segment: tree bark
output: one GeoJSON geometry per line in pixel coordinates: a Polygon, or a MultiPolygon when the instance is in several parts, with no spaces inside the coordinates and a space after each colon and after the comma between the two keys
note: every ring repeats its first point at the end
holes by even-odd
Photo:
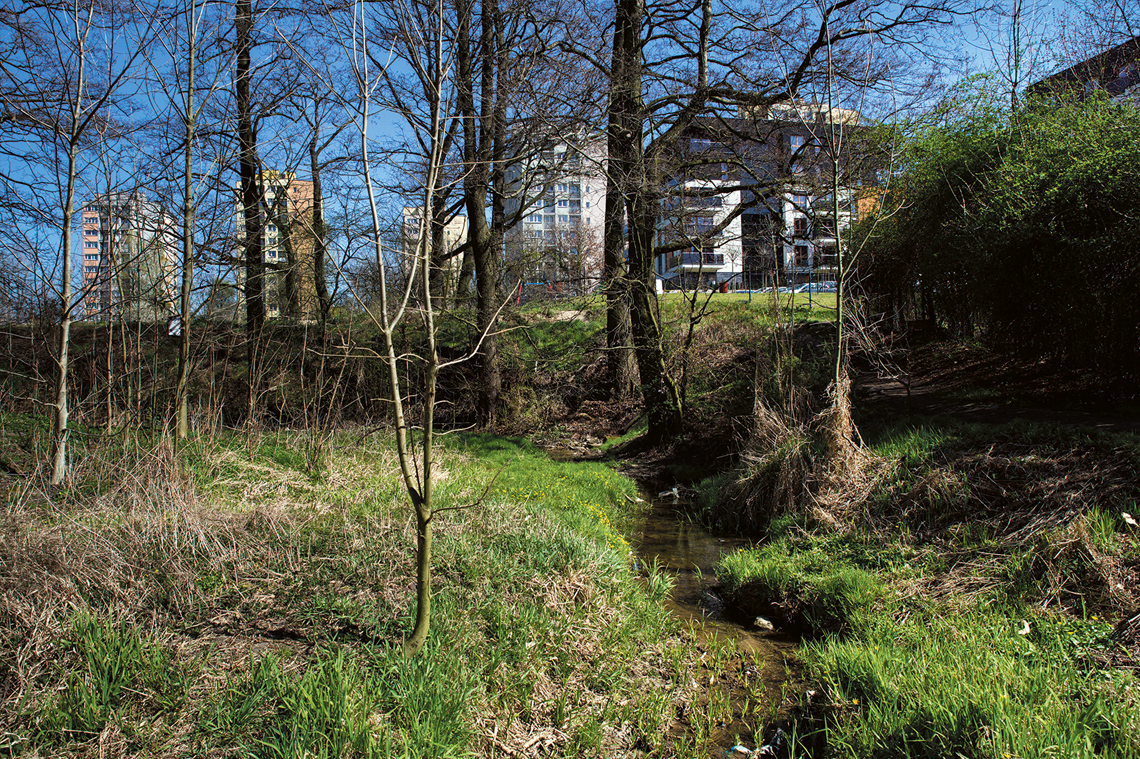
{"type": "Polygon", "coordinates": [[[654,236],[656,229],[655,192],[660,178],[647,161],[644,146],[644,104],[642,98],[642,24],[645,10],[643,0],[617,0],[611,80],[610,111],[609,171],[623,199],[629,234],[629,268],[630,320],[644,407],[648,422],[647,439],[654,444],[665,441],[681,430],[681,416],[676,387],[666,370],[659,322],[657,318],[655,279],[653,268],[654,236]]]}
{"type": "Polygon", "coordinates": [[[190,365],[190,304],[193,276],[193,222],[194,216],[193,171],[193,143],[195,135],[196,115],[194,108],[194,98],[197,50],[196,45],[196,1],[192,0],[187,14],[188,70],[186,97],[183,196],[182,271],[180,292],[178,373],[176,396],[176,439],[185,441],[188,437],[188,396],[190,365]]]}
{"type": "Polygon", "coordinates": [[[253,22],[251,0],[235,0],[235,94],[238,122],[240,197],[245,228],[242,242],[245,277],[243,288],[245,300],[248,373],[247,424],[253,424],[256,414],[260,366],[260,342],[265,320],[265,267],[263,262],[261,196],[258,180],[257,135],[253,120],[250,82],[253,22]]]}
{"type": "Polygon", "coordinates": [[[501,379],[495,330],[499,297],[498,251],[494,244],[494,236],[487,220],[487,199],[490,189],[490,171],[496,59],[491,50],[494,40],[494,16],[498,8],[494,0],[483,0],[481,7],[480,47],[482,51],[480,75],[481,103],[477,113],[474,101],[474,57],[470,37],[470,14],[461,11],[458,34],[458,103],[463,122],[464,138],[464,157],[467,169],[464,185],[465,199],[468,215],[468,239],[474,262],[476,285],[476,329],[482,340],[477,359],[479,371],[479,395],[476,403],[479,426],[486,428],[494,426],[501,389],[501,379]]]}
{"type": "MultiPolygon", "coordinates": [[[[636,360],[632,346],[632,331],[630,311],[630,290],[625,258],[625,195],[616,175],[619,170],[624,173],[629,169],[620,158],[623,136],[622,121],[615,93],[611,92],[608,113],[607,143],[606,200],[603,239],[603,280],[605,288],[607,308],[606,344],[607,352],[606,361],[612,400],[624,400],[632,396],[636,385],[636,360]]],[[[628,18],[621,17],[621,28],[615,29],[613,51],[611,62],[611,83],[624,81],[629,53],[627,49],[628,18]]]]}
{"type": "Polygon", "coordinates": [[[331,299],[326,280],[326,264],[328,252],[326,232],[323,211],[323,196],[321,171],[318,122],[315,118],[314,133],[309,145],[310,167],[313,188],[311,213],[313,246],[313,274],[315,291],[318,303],[322,351],[325,343],[327,324],[331,311],[331,299]]]}

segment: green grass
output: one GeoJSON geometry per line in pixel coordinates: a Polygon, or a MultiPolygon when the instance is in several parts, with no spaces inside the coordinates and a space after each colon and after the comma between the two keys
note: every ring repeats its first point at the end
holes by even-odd
{"type": "Polygon", "coordinates": [[[1136,436],[1033,423],[971,424],[934,417],[917,424],[906,418],[879,417],[859,428],[874,453],[891,464],[881,471],[877,490],[842,530],[810,522],[806,514],[787,514],[769,524],[766,544],[727,556],[717,568],[718,578],[728,593],[759,613],[782,613],[811,633],[800,648],[813,693],[794,722],[795,754],[833,757],[1130,757],[1140,755],[1140,682],[1133,672],[1107,664],[1109,622],[1123,611],[1112,599],[1107,571],[1140,555],[1140,538],[1121,515],[1137,504],[1133,473],[1140,451],[1136,436]]]}
{"type": "Polygon", "coordinates": [[[454,747],[468,738],[470,684],[454,679],[464,674],[441,657],[425,656],[409,662],[396,650],[354,656],[345,648],[327,647],[316,653],[303,669],[288,668],[272,653],[250,661],[245,673],[229,679],[200,706],[191,742],[202,750],[221,745],[246,756],[280,759],[302,756],[335,759],[342,757],[430,756],[434,750],[447,757],[465,754],[454,747]]]}
{"type": "Polygon", "coordinates": [[[973,606],[924,599],[905,590],[929,571],[912,548],[883,544],[877,557],[872,550],[873,540],[793,531],[758,549],[733,553],[718,565],[718,578],[729,591],[794,610],[817,632],[800,649],[815,691],[811,707],[794,726],[798,752],[814,751],[816,756],[863,757],[944,757],[948,756],[1015,757],[1132,757],[1140,750],[1140,680],[1127,670],[1103,669],[1094,658],[1108,650],[1111,626],[1094,614],[1083,617],[1062,616],[1029,608],[1022,599],[1001,599],[996,592],[988,602],[973,606]]]}
{"type": "MultiPolygon", "coordinates": [[[[711,319],[746,326],[749,322],[761,326],[769,326],[772,320],[773,296],[769,293],[753,293],[750,298],[747,293],[714,293],[710,298],[708,294],[700,294],[697,301],[698,309],[707,301],[711,319]]],[[[783,294],[779,296],[779,303],[784,319],[790,319],[793,314],[797,321],[830,321],[835,319],[836,294],[812,294],[810,307],[806,294],[783,294]]],[[[688,300],[679,293],[671,292],[658,297],[663,317],[666,321],[686,319],[690,308],[688,300]]]]}
{"type": "Polygon", "coordinates": [[[832,634],[858,633],[865,625],[883,591],[881,580],[856,563],[837,546],[824,543],[800,551],[789,538],[782,538],[755,549],[733,552],[718,564],[716,576],[731,596],[749,596],[749,602],[762,609],[778,609],[783,627],[802,630],[806,635],[817,637],[832,634]]]}
{"type": "Polygon", "coordinates": [[[401,647],[412,623],[414,522],[386,436],[345,431],[330,439],[328,470],[317,480],[305,474],[302,436],[296,433],[193,441],[177,456],[161,445],[124,455],[121,443],[88,443],[76,489],[8,505],[30,553],[13,559],[25,568],[52,554],[71,557],[48,573],[25,570],[4,602],[33,604],[4,607],[3,659],[24,684],[0,722],[13,753],[85,753],[110,740],[120,755],[359,756],[476,756],[522,749],[532,737],[550,734],[550,756],[608,756],[641,744],[654,756],[704,756],[704,745],[685,747],[666,733],[679,707],[696,717],[707,713],[690,690],[701,655],[661,603],[670,581],[654,567],[637,577],[627,539],[644,510],[630,481],[600,463],[558,463],[524,441],[472,434],[442,437],[439,460],[435,541],[433,626],[427,647],[410,662],[401,647]],[[75,498],[87,473],[110,485],[107,491],[75,498]],[[15,655],[22,641],[37,641],[21,658],[15,655]]]}
{"type": "MultiPolygon", "coordinates": [[[[884,614],[857,640],[829,640],[808,645],[804,650],[811,672],[823,688],[828,705],[816,729],[825,733],[828,756],[971,757],[1131,757],[1140,752],[1140,685],[1132,673],[1088,667],[1088,656],[1107,646],[1108,625],[1096,620],[1068,621],[1043,616],[1021,621],[1006,614],[979,611],[966,614],[933,613],[912,616],[901,623],[884,614]],[[1023,622],[1029,625],[1029,634],[1019,635],[1023,622]]],[[[805,744],[814,742],[809,728],[796,737],[805,744]]]]}

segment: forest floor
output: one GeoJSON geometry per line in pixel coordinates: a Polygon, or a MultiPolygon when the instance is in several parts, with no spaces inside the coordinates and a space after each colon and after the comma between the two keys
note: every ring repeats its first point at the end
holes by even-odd
{"type": "MultiPolygon", "coordinates": [[[[1049,360],[1028,361],[998,354],[981,347],[941,341],[916,346],[911,359],[909,413],[916,415],[949,415],[978,422],[1005,422],[1017,419],[1093,427],[1105,431],[1140,432],[1140,386],[1120,379],[1106,381],[1102,375],[1090,370],[1076,371],[1049,360]]],[[[857,391],[862,402],[872,406],[887,405],[896,413],[907,413],[907,389],[904,382],[865,371],[858,376],[857,391]]]]}

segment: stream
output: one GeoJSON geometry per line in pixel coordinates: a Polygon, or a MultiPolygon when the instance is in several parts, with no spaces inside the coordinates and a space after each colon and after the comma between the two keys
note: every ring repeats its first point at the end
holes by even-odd
{"type": "MultiPolygon", "coordinates": [[[[732,642],[737,653],[725,669],[716,670],[711,663],[700,679],[703,703],[716,698],[731,705],[731,717],[719,722],[709,734],[711,745],[719,748],[710,755],[719,757],[738,742],[757,750],[766,736],[753,734],[755,729],[770,729],[787,717],[785,690],[800,688],[794,650],[797,640],[782,633],[758,629],[753,618],[727,606],[715,592],[715,568],[719,558],[730,551],[751,546],[753,541],[736,536],[716,536],[692,520],[686,512],[690,502],[673,496],[642,492],[651,507],[640,531],[633,540],[639,563],[646,565],[655,564],[674,578],[674,586],[666,605],[672,614],[689,625],[695,644],[706,652],[723,644],[713,645],[714,640],[732,642]]],[[[583,454],[582,450],[546,449],[556,459],[571,460],[583,454]]],[[[694,730],[681,719],[680,730],[694,730]]]]}
{"type": "Polygon", "coordinates": [[[639,561],[649,566],[654,563],[673,576],[676,584],[666,605],[674,615],[690,624],[697,644],[705,648],[713,637],[733,641],[739,654],[729,672],[711,672],[713,680],[702,678],[701,685],[709,681],[707,698],[727,696],[732,704],[732,719],[718,723],[712,735],[713,742],[723,750],[740,741],[750,748],[758,748],[763,736],[752,734],[755,728],[762,729],[776,718],[783,701],[784,689],[795,682],[793,649],[796,641],[790,637],[757,628],[751,619],[728,607],[712,589],[715,585],[715,564],[724,553],[752,545],[752,541],[737,537],[717,537],[692,521],[685,513],[686,503],[669,497],[661,498],[647,494],[653,504],[635,546],[639,561]]]}

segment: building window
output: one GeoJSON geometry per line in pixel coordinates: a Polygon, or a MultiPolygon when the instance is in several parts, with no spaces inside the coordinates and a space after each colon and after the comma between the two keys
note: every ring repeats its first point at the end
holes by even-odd
{"type": "Polygon", "coordinates": [[[686,232],[691,235],[702,235],[707,233],[712,230],[715,225],[713,216],[692,216],[685,219],[685,224],[686,232]]]}
{"type": "Polygon", "coordinates": [[[805,144],[805,137],[798,135],[791,135],[789,138],[790,147],[793,153],[803,148],[805,144]]]}
{"type": "Polygon", "coordinates": [[[88,240],[84,242],[84,248],[99,248],[99,241],[94,241],[88,240]]]}
{"type": "Polygon", "coordinates": [[[558,214],[558,223],[569,223],[569,214],[558,214]]]}
{"type": "Polygon", "coordinates": [[[809,247],[805,245],[798,245],[794,247],[795,259],[795,265],[798,267],[804,267],[810,265],[809,247]]]}
{"type": "Polygon", "coordinates": [[[703,138],[691,138],[689,144],[690,153],[700,152],[711,148],[713,142],[709,139],[703,138]]]}
{"type": "Polygon", "coordinates": [[[793,220],[794,234],[795,237],[808,237],[808,219],[803,217],[798,217],[793,220]]]}
{"type": "Polygon", "coordinates": [[[581,198],[581,185],[577,183],[573,183],[569,185],[569,194],[571,198],[581,198]]]}

